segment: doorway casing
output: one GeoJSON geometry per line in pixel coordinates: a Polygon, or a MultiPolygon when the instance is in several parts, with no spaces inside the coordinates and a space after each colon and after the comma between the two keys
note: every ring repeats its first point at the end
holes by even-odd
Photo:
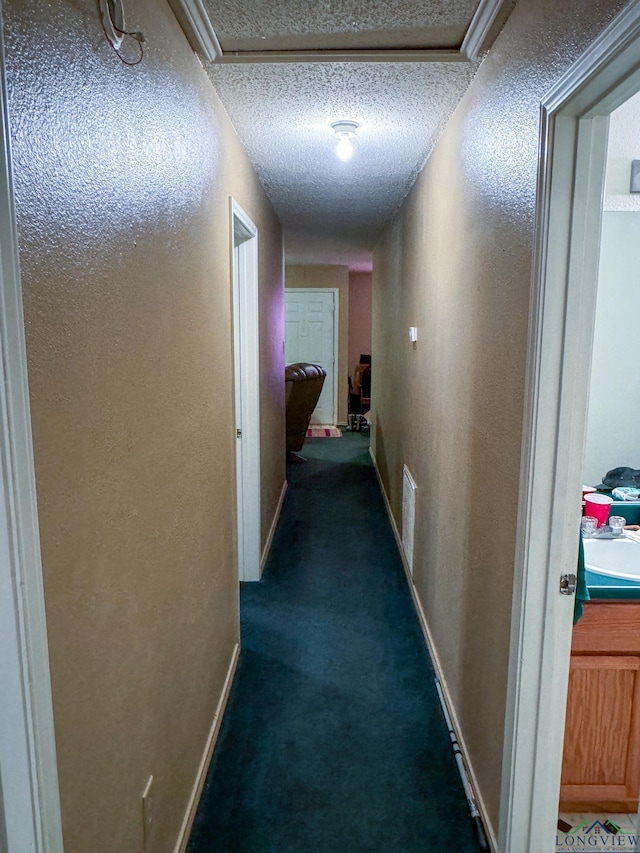
{"type": "Polygon", "coordinates": [[[234,383],[236,430],[237,543],[239,580],[244,581],[259,581],[261,573],[260,421],[258,247],[258,232],[256,226],[236,201],[230,198],[232,291],[233,299],[234,383]]]}
{"type": "Polygon", "coordinates": [[[62,853],[63,848],[43,586],[38,523],[20,273],[9,134],[2,15],[0,9],[0,85],[2,104],[0,127],[0,387],[0,629],[0,682],[2,686],[2,712],[0,716],[0,851],[23,851],[27,853],[62,853]]]}
{"type": "Polygon", "coordinates": [[[499,849],[506,853],[553,849],[559,797],[574,599],[560,594],[560,575],[576,572],[582,475],[596,299],[599,246],[610,113],[640,89],[640,0],[636,0],[623,10],[560,80],[542,101],[537,215],[528,346],[526,400],[522,456],[501,800],[499,849]]]}

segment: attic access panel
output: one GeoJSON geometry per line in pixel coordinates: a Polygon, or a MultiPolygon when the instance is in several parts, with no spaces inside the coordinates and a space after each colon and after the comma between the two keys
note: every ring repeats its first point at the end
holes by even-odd
{"type": "Polygon", "coordinates": [[[277,5],[270,0],[257,0],[249,7],[232,0],[168,0],[194,49],[207,61],[221,63],[365,61],[373,62],[406,61],[457,62],[474,61],[482,51],[488,49],[517,0],[431,0],[417,12],[411,0],[376,0],[375,4],[362,0],[343,0],[339,3],[308,5],[300,0],[282,0],[277,5]]]}
{"type": "Polygon", "coordinates": [[[379,0],[372,2],[360,0],[343,0],[339,3],[322,2],[310,4],[305,0],[286,0],[276,3],[271,0],[255,0],[250,4],[240,3],[236,0],[204,0],[204,6],[211,20],[224,52],[242,51],[339,50],[394,48],[398,49],[417,48],[448,49],[460,47],[478,5],[478,0],[450,0],[446,3],[436,0],[418,4],[413,0],[379,0]]]}

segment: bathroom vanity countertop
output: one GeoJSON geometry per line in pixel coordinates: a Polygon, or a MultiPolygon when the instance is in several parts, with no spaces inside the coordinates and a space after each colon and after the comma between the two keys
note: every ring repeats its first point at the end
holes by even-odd
{"type": "Polygon", "coordinates": [[[585,573],[587,586],[592,599],[636,599],[640,600],[640,583],[635,581],[627,580],[599,574],[592,572],[587,569],[585,573]]]}

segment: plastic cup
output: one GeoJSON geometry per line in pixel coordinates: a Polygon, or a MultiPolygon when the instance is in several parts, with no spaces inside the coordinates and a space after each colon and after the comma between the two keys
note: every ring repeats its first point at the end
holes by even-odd
{"type": "Polygon", "coordinates": [[[585,486],[587,485],[582,485],[582,499],[584,503],[584,501],[587,494],[595,493],[597,491],[595,487],[585,486]]]}
{"type": "Polygon", "coordinates": [[[602,527],[606,524],[613,501],[612,497],[596,493],[585,495],[585,515],[595,517],[598,523],[598,527],[602,527]]]}
{"type": "Polygon", "coordinates": [[[581,529],[584,536],[593,536],[598,526],[598,522],[597,518],[590,516],[584,516],[581,520],[581,529]]]}

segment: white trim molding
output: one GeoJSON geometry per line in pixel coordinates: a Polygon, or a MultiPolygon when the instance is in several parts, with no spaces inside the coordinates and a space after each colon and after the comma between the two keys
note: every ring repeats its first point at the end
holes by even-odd
{"type": "Polygon", "coordinates": [[[2,160],[0,167],[0,592],[0,682],[2,686],[2,712],[0,716],[0,848],[27,853],[62,853],[63,849],[42,573],[32,444],[21,285],[15,216],[3,45],[0,38],[0,67],[2,106],[0,141],[2,160]]]}
{"type": "Polygon", "coordinates": [[[261,574],[264,569],[271,549],[276,529],[279,521],[285,496],[288,488],[288,481],[285,480],[283,484],[268,536],[263,549],[261,559],[261,574]]]}
{"type": "Polygon", "coordinates": [[[479,4],[467,31],[460,50],[461,54],[469,61],[475,61],[485,47],[491,28],[504,4],[505,0],[480,0],[479,4]]]}
{"type": "Polygon", "coordinates": [[[193,50],[203,56],[207,61],[212,62],[222,57],[223,52],[210,19],[203,5],[201,0],[169,0],[169,3],[193,50]]]}
{"type": "Polygon", "coordinates": [[[640,0],[633,0],[551,90],[542,103],[537,216],[532,280],[520,489],[501,798],[499,850],[508,853],[553,849],[559,796],[574,598],[560,595],[560,574],[576,572],[583,456],[588,400],[609,113],[640,87],[640,0]]]}
{"type": "Polygon", "coordinates": [[[359,62],[465,62],[469,59],[458,50],[426,49],[329,49],[254,51],[223,51],[217,62],[224,64],[268,63],[359,62]]]}
{"type": "Polygon", "coordinates": [[[190,836],[211,761],[224,715],[236,671],[240,653],[240,644],[235,644],[224,683],[195,779],[174,851],[174,853],[186,853],[190,836]]]}

